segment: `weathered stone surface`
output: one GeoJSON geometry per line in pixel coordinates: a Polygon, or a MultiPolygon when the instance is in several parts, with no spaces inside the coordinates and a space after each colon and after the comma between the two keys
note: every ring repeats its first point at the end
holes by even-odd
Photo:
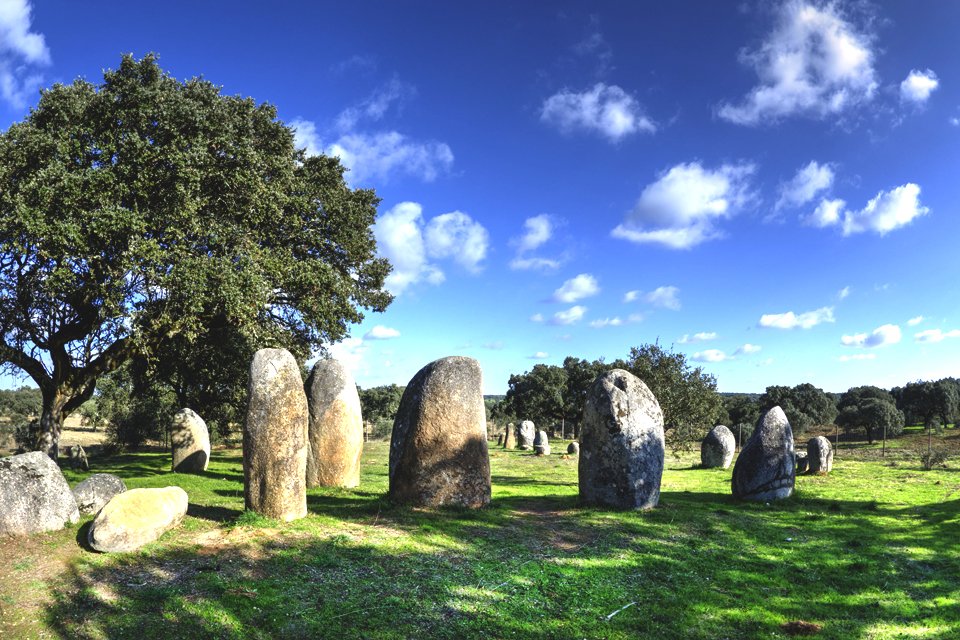
{"type": "Polygon", "coordinates": [[[504,434],[498,434],[497,439],[497,446],[499,447],[503,445],[504,443],[504,434]]]}
{"type": "Polygon", "coordinates": [[[709,431],[701,445],[701,465],[705,468],[728,468],[732,462],[736,445],[735,438],[729,428],[724,425],[718,425],[709,431]]]}
{"type": "Polygon", "coordinates": [[[174,415],[171,427],[172,458],[172,471],[180,473],[201,473],[207,469],[210,456],[210,441],[208,428],[204,420],[194,411],[188,408],[183,408],[174,415]]]}
{"type": "Polygon", "coordinates": [[[360,460],[363,449],[363,426],[360,400],[356,385],[350,372],[336,359],[319,360],[314,366],[306,383],[309,408],[308,449],[306,479],[307,487],[357,487],[360,482],[360,460]]]}
{"type": "Polygon", "coordinates": [[[580,450],[580,446],[578,442],[575,441],[568,444],[567,451],[568,455],[579,455],[580,450]]]}
{"type": "Polygon", "coordinates": [[[441,359],[428,364],[411,379],[402,397],[393,427],[389,465],[389,490],[391,498],[399,502],[425,506],[458,505],[474,508],[489,504],[491,492],[490,466],[486,439],[485,410],[482,394],[482,373],[478,362],[471,358],[455,356],[441,359]]]}
{"type": "Polygon", "coordinates": [[[551,453],[551,449],[547,433],[543,430],[538,430],[535,437],[533,446],[535,454],[539,456],[549,456],[551,453]]]}
{"type": "Polygon", "coordinates": [[[512,423],[507,426],[504,436],[504,441],[503,445],[505,449],[514,449],[517,447],[516,436],[516,431],[515,427],[512,423]]]}
{"type": "Polygon", "coordinates": [[[792,429],[783,411],[779,406],[775,406],[760,418],[756,428],[744,446],[735,464],[731,484],[733,495],[738,498],[759,501],[768,501],[789,497],[792,493],[795,481],[795,461],[792,429]]]}
{"type": "Polygon", "coordinates": [[[284,349],[262,349],[256,352],[251,365],[248,389],[248,406],[243,435],[244,488],[246,508],[268,517],[289,521],[306,516],[306,477],[308,405],[298,365],[292,355],[284,349]]]}
{"type": "Polygon", "coordinates": [[[615,369],[599,376],[588,391],[580,440],[580,453],[578,466],[580,499],[585,503],[632,509],[654,508],[658,503],[664,462],[664,436],[662,411],[654,395],[641,380],[625,370],[615,369]]]}
{"type": "Polygon", "coordinates": [[[72,469],[85,471],[89,470],[89,462],[85,451],[81,445],[77,444],[78,445],[68,446],[66,450],[70,465],[72,469]]]}
{"type": "Polygon", "coordinates": [[[830,442],[825,436],[818,436],[809,440],[807,446],[807,454],[809,462],[809,472],[813,474],[824,474],[829,473],[832,469],[834,453],[830,442]]]}
{"type": "Polygon", "coordinates": [[[796,476],[807,472],[808,468],[808,457],[806,452],[795,452],[795,470],[796,476]]]}
{"type": "Polygon", "coordinates": [[[536,436],[536,429],[534,423],[529,420],[525,420],[520,423],[516,430],[517,445],[520,450],[528,450],[532,448],[534,440],[536,436]]]}
{"type": "Polygon", "coordinates": [[[115,496],[99,511],[89,530],[88,541],[92,548],[101,552],[120,552],[131,551],[156,540],[164,533],[180,524],[187,512],[188,506],[188,497],[185,491],[176,485],[163,488],[143,488],[126,491],[115,496]]]}
{"type": "Polygon", "coordinates": [[[62,529],[66,523],[76,523],[79,519],[79,512],[72,493],[59,467],[50,457],[41,452],[29,452],[0,459],[0,534],[21,535],[62,529]]]}
{"type": "Polygon", "coordinates": [[[114,496],[127,490],[126,486],[122,479],[113,474],[103,473],[97,473],[90,476],[75,486],[72,492],[81,515],[97,514],[114,496]]]}

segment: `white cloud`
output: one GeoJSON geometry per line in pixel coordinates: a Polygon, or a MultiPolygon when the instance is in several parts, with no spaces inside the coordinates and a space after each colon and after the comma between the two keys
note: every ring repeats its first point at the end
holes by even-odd
{"type": "Polygon", "coordinates": [[[759,322],[759,326],[768,328],[789,329],[794,329],[798,328],[809,329],[822,323],[833,323],[835,320],[833,314],[833,307],[823,307],[812,311],[796,314],[791,311],[785,313],[775,314],[766,314],[762,315],[759,322]]]}
{"type": "Polygon", "coordinates": [[[762,347],[758,345],[754,345],[749,343],[746,343],[740,347],[735,350],[735,355],[748,355],[760,352],[762,349],[762,347]]]}
{"type": "Polygon", "coordinates": [[[610,326],[622,326],[625,322],[618,316],[614,316],[616,317],[593,320],[588,324],[593,328],[604,328],[610,326]]]}
{"type": "Polygon", "coordinates": [[[679,164],[662,173],[658,179],[645,187],[635,206],[612,232],[611,236],[639,243],[658,243],[673,249],[685,249],[722,235],[715,227],[716,220],[732,216],[750,200],[749,178],[756,169],[751,164],[723,165],[717,170],[705,169],[697,162],[679,164]]]}
{"type": "Polygon", "coordinates": [[[902,337],[902,332],[898,325],[889,324],[879,327],[869,334],[865,333],[850,335],[843,335],[841,338],[841,345],[866,348],[874,348],[899,343],[902,337]]]}
{"type": "Polygon", "coordinates": [[[353,185],[364,185],[372,181],[388,182],[392,176],[404,175],[431,182],[451,168],[454,160],[453,153],[447,144],[436,141],[415,141],[396,131],[389,131],[371,134],[359,133],[349,133],[342,136],[325,151],[329,155],[339,157],[344,165],[350,169],[349,180],[353,185]]]}
{"type": "Polygon", "coordinates": [[[571,303],[595,295],[600,291],[597,281],[591,274],[584,273],[576,276],[564,282],[562,286],[555,291],[552,298],[554,302],[571,303]]]}
{"type": "Polygon", "coordinates": [[[846,203],[842,200],[823,200],[814,212],[805,219],[805,223],[822,228],[837,225],[841,226],[843,235],[847,236],[868,231],[872,231],[882,236],[889,232],[908,224],[914,219],[929,213],[929,208],[922,205],[919,199],[920,187],[913,183],[908,183],[889,191],[880,191],[862,210],[856,211],[846,209],[846,203]]]}
{"type": "Polygon", "coordinates": [[[387,327],[383,325],[376,325],[364,335],[364,340],[385,340],[399,337],[401,335],[399,331],[393,328],[387,327]]]}
{"type": "Polygon", "coordinates": [[[838,300],[844,300],[850,295],[851,291],[851,286],[846,286],[837,293],[838,300]]]}
{"type": "Polygon", "coordinates": [[[858,354],[843,355],[838,358],[840,362],[858,361],[873,360],[877,357],[875,353],[862,353],[858,354]]]}
{"type": "Polygon", "coordinates": [[[297,149],[305,149],[308,155],[319,155],[324,153],[323,145],[315,123],[311,121],[300,118],[296,118],[288,124],[294,131],[294,143],[297,149]]]}
{"type": "Polygon", "coordinates": [[[908,326],[915,326],[919,324],[924,320],[924,316],[920,315],[912,318],[907,321],[908,326]]]}
{"type": "Polygon", "coordinates": [[[481,347],[485,349],[490,350],[498,351],[504,349],[504,343],[498,340],[498,341],[487,342],[482,344],[481,347]]]}
{"type": "Polygon", "coordinates": [[[598,83],[592,88],[581,93],[563,90],[546,99],[541,108],[541,121],[556,126],[563,132],[582,130],[601,134],[611,141],[615,142],[630,134],[641,132],[653,133],[656,129],[655,123],[645,116],[638,102],[618,86],[598,83]]]}
{"type": "Polygon", "coordinates": [[[713,340],[717,338],[717,333],[713,332],[698,332],[692,336],[685,334],[677,340],[679,344],[687,344],[713,340]]]}
{"type": "Polygon", "coordinates": [[[914,69],[908,75],[900,84],[900,96],[903,101],[910,102],[917,104],[923,104],[928,100],[932,92],[938,88],[939,82],[937,75],[932,70],[928,69],[921,71],[914,69]]]}
{"type": "Polygon", "coordinates": [[[480,271],[480,262],[485,258],[489,242],[489,235],[486,229],[468,215],[459,210],[434,217],[426,226],[425,236],[428,255],[434,258],[450,258],[474,274],[480,271]]]}
{"type": "Polygon", "coordinates": [[[540,313],[536,313],[529,318],[530,321],[536,323],[541,323],[545,320],[544,319],[543,315],[540,313]]]}
{"type": "Polygon", "coordinates": [[[516,255],[510,264],[511,269],[517,270],[538,269],[554,269],[560,266],[560,260],[527,255],[549,241],[553,234],[554,224],[552,217],[547,214],[541,214],[530,218],[524,221],[525,232],[523,236],[513,239],[512,243],[516,248],[516,255]]]}
{"type": "Polygon", "coordinates": [[[22,109],[35,98],[44,80],[38,69],[50,65],[51,57],[43,35],[31,31],[31,4],[25,0],[6,0],[0,4],[0,97],[14,109],[22,109]]]}
{"type": "Polygon", "coordinates": [[[681,303],[678,296],[679,292],[679,288],[672,286],[661,286],[644,296],[645,301],[655,306],[676,311],[681,309],[681,303]]]}
{"type": "Polygon", "coordinates": [[[337,127],[344,131],[352,131],[361,120],[380,121],[393,103],[401,101],[416,94],[415,88],[402,82],[395,77],[378,89],[370,96],[357,105],[348,108],[341,112],[337,119],[337,127]]]}
{"type": "Polygon", "coordinates": [[[410,286],[423,281],[432,284],[439,284],[445,280],[444,272],[427,258],[451,258],[472,272],[477,271],[486,251],[487,231],[463,212],[455,212],[438,216],[425,225],[422,213],[422,206],[414,202],[402,202],[379,216],[373,228],[378,247],[378,253],[393,265],[393,271],[387,276],[385,287],[397,296],[410,286]]]}
{"type": "Polygon", "coordinates": [[[755,69],[760,83],[753,88],[739,105],[725,104],[719,108],[719,116],[736,124],[755,125],[797,115],[823,118],[841,113],[858,104],[871,100],[877,87],[873,65],[874,54],[870,47],[870,36],[860,32],[840,11],[836,3],[817,6],[802,0],[790,0],[781,6],[777,26],[757,51],[741,53],[741,61],[755,69]]]}
{"type": "Polygon", "coordinates": [[[639,290],[632,290],[625,293],[623,297],[623,302],[626,303],[632,302],[638,299],[641,293],[639,290]]]}
{"type": "Polygon", "coordinates": [[[588,308],[578,305],[576,305],[567,310],[558,312],[554,314],[551,323],[557,325],[569,325],[577,323],[582,319],[588,308]]]}
{"type": "Polygon", "coordinates": [[[549,356],[548,352],[538,351],[532,355],[527,357],[530,359],[539,359],[537,360],[547,359],[549,356]]]}
{"type": "Polygon", "coordinates": [[[338,343],[324,345],[330,357],[338,361],[354,374],[361,370],[367,348],[362,339],[348,337],[338,343]]]}
{"type": "Polygon", "coordinates": [[[693,353],[692,360],[697,362],[712,363],[717,363],[732,359],[732,358],[720,350],[714,349],[711,349],[700,352],[693,353]]]}
{"type": "Polygon", "coordinates": [[[931,329],[916,333],[914,337],[916,342],[939,343],[945,339],[954,338],[960,338],[960,330],[956,329],[945,332],[939,329],[931,329]]]}
{"type": "Polygon", "coordinates": [[[788,182],[780,186],[780,195],[774,209],[800,206],[812,201],[820,192],[828,190],[832,186],[834,179],[834,172],[829,162],[822,165],[813,161],[799,169],[794,177],[788,182]]]}
{"type": "Polygon", "coordinates": [[[948,119],[949,123],[954,126],[960,126],[960,118],[956,117],[952,117],[948,119]]]}

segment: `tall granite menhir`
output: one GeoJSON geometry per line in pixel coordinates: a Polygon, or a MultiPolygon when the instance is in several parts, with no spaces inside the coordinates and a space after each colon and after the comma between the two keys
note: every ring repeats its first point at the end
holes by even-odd
{"type": "Polygon", "coordinates": [[[441,359],[428,364],[413,377],[404,391],[393,426],[389,464],[389,494],[394,501],[423,506],[457,505],[473,508],[481,507],[489,503],[491,494],[491,477],[486,435],[485,410],[482,394],[482,376],[479,363],[471,358],[455,356],[441,359]]]}
{"type": "Polygon", "coordinates": [[[579,490],[581,501],[585,503],[631,509],[653,508],[658,504],[664,461],[664,436],[662,411],[654,395],[642,381],[626,370],[616,369],[599,376],[588,391],[580,440],[579,475],[579,490]]]}
{"type": "Polygon", "coordinates": [[[180,473],[201,473],[207,469],[211,452],[208,428],[204,420],[192,409],[184,408],[177,412],[172,419],[171,430],[172,458],[172,471],[180,473]]]}
{"type": "Polygon", "coordinates": [[[743,448],[735,464],[731,484],[733,495],[738,498],[757,501],[768,501],[786,498],[792,494],[795,481],[795,459],[792,429],[784,412],[778,405],[765,413],[760,419],[755,430],[743,448]]]}
{"type": "Polygon", "coordinates": [[[293,356],[285,349],[261,349],[255,354],[251,364],[248,391],[248,406],[243,435],[244,491],[246,508],[269,517],[287,521],[303,517],[307,514],[305,481],[307,454],[308,405],[298,365],[293,356]]]}
{"type": "Polygon", "coordinates": [[[306,482],[308,488],[319,486],[332,487],[357,487],[360,482],[360,460],[363,448],[363,426],[360,401],[356,385],[350,372],[337,360],[327,359],[316,362],[306,383],[309,408],[308,447],[306,482]]]}

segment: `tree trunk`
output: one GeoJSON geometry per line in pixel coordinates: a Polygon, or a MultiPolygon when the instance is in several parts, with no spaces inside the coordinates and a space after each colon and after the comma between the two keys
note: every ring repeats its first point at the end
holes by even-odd
{"type": "Polygon", "coordinates": [[[58,392],[51,394],[44,394],[40,422],[40,427],[36,449],[45,453],[56,462],[58,457],[60,436],[62,431],[64,421],[67,415],[64,409],[69,399],[58,392]]]}

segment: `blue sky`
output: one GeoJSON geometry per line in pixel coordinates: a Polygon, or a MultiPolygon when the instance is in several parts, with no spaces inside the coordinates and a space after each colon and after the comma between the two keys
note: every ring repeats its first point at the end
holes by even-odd
{"type": "Polygon", "coordinates": [[[398,297],[384,314],[370,314],[333,353],[350,364],[361,387],[406,382],[423,364],[445,355],[466,354],[481,361],[487,393],[504,393],[509,375],[572,355],[589,359],[626,357],[631,346],[660,340],[717,376],[720,390],[760,392],[768,385],[809,382],[833,392],[864,383],[887,387],[960,373],[959,217],[960,71],[956,53],[960,3],[783,2],[569,3],[434,2],[274,3],[94,3],[1,1],[0,6],[0,125],[22,119],[40,87],[81,77],[97,83],[123,52],[160,54],[160,64],[178,79],[201,75],[233,93],[272,103],[309,151],[338,154],[349,168],[352,185],[375,188],[382,200],[376,231],[381,250],[397,267],[388,284],[398,297]]]}

